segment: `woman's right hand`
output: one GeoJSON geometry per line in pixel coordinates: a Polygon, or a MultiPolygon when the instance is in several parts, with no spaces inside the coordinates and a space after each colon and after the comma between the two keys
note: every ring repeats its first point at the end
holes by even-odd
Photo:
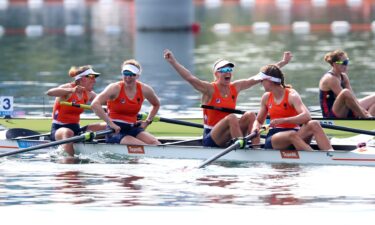
{"type": "Polygon", "coordinates": [[[171,63],[175,62],[175,58],[172,52],[173,51],[168,50],[170,49],[165,49],[164,52],[164,58],[170,63],[171,63]]]}
{"type": "Polygon", "coordinates": [[[121,130],[121,128],[117,125],[111,121],[111,122],[108,123],[108,126],[113,129],[114,129],[115,133],[118,134],[121,130]]]}

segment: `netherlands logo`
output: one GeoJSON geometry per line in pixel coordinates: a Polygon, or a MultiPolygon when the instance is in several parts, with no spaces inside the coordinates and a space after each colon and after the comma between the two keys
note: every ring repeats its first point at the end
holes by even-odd
{"type": "Polygon", "coordinates": [[[214,101],[219,104],[220,102],[221,104],[221,100],[222,99],[218,98],[214,101]]]}
{"type": "Polygon", "coordinates": [[[121,104],[125,104],[125,102],[126,102],[124,98],[123,97],[120,101],[121,104]]]}

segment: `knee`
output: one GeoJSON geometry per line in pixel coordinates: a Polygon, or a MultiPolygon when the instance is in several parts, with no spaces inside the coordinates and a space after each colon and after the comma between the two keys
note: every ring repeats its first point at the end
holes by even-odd
{"type": "Polygon", "coordinates": [[[246,112],[243,116],[243,118],[247,119],[245,120],[250,122],[252,121],[255,121],[256,117],[256,114],[253,112],[246,112]]]}
{"type": "Polygon", "coordinates": [[[321,126],[319,121],[314,120],[310,120],[306,125],[309,130],[314,130],[321,129],[321,126]]]}
{"type": "Polygon", "coordinates": [[[289,140],[293,141],[294,140],[298,139],[299,137],[298,133],[295,131],[291,131],[288,135],[289,140]]]}
{"type": "Polygon", "coordinates": [[[348,89],[347,88],[343,89],[340,93],[340,95],[341,95],[346,98],[350,98],[354,96],[353,95],[351,91],[348,89]]]}
{"type": "Polygon", "coordinates": [[[236,115],[234,114],[230,114],[225,118],[228,120],[229,124],[238,123],[238,119],[236,115]]]}

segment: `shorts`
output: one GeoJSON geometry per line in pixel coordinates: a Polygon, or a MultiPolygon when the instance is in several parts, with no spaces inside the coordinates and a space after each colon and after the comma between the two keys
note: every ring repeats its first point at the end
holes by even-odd
{"type": "MultiPolygon", "coordinates": [[[[107,134],[106,137],[106,143],[115,143],[119,144],[124,137],[130,135],[128,136],[136,137],[139,133],[144,132],[144,129],[140,127],[134,126],[133,124],[123,123],[115,121],[113,122],[122,129],[121,130],[118,134],[107,134]]],[[[106,127],[109,128],[109,126],[106,127]]]]}
{"type": "Polygon", "coordinates": [[[79,124],[60,124],[52,123],[50,139],[52,141],[56,141],[55,136],[56,131],[60,128],[67,128],[73,131],[74,132],[74,136],[81,134],[81,129],[79,124]]]}
{"type": "Polygon", "coordinates": [[[270,129],[266,137],[264,148],[267,149],[273,149],[273,148],[271,140],[273,135],[280,132],[292,130],[298,131],[297,129],[291,128],[274,128],[270,129]]]}
{"type": "Polygon", "coordinates": [[[211,130],[212,129],[209,129],[205,128],[204,131],[203,138],[202,142],[203,146],[208,147],[221,147],[217,145],[212,138],[210,134],[211,130]]]}

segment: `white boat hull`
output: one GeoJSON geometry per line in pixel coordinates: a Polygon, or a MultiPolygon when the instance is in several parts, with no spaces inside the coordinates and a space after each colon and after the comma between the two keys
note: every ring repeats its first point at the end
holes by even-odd
{"type": "MultiPolygon", "coordinates": [[[[219,158],[218,161],[256,162],[279,163],[306,164],[344,165],[375,166],[375,148],[367,148],[366,150],[342,151],[325,152],[319,151],[302,151],[288,150],[242,149],[233,151],[219,158]]],[[[139,158],[146,157],[157,158],[180,159],[193,159],[204,160],[224,150],[220,148],[212,148],[192,146],[174,146],[170,145],[166,146],[136,146],[109,144],[92,144],[78,143],[74,145],[76,153],[84,155],[99,154],[113,154],[128,157],[134,157],[139,158]]]]}

